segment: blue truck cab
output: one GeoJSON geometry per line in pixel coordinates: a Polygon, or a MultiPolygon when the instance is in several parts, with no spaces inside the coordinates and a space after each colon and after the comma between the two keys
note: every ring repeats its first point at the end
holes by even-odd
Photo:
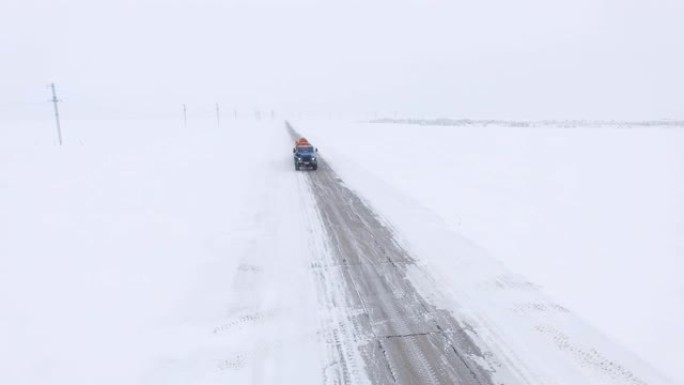
{"type": "Polygon", "coordinates": [[[294,159],[295,170],[299,170],[303,167],[308,167],[313,170],[317,170],[318,166],[317,151],[319,150],[308,143],[297,143],[293,149],[293,153],[294,159]]]}

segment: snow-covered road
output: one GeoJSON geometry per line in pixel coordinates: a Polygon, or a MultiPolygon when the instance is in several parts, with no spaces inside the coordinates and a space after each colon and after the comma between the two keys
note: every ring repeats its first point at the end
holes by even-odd
{"type": "MultiPolygon", "coordinates": [[[[308,178],[322,224],[325,229],[326,243],[331,247],[318,253],[326,259],[313,261],[321,290],[329,301],[326,309],[342,310],[348,317],[346,328],[340,325],[326,331],[329,336],[345,335],[346,339],[326,339],[334,356],[335,369],[326,371],[331,378],[326,378],[326,383],[352,384],[361,382],[349,368],[358,368],[360,363],[345,355],[343,344],[359,344],[366,376],[375,384],[450,384],[479,385],[492,384],[489,372],[479,366],[486,358],[459,323],[450,314],[427,303],[418,293],[407,276],[407,269],[415,266],[415,261],[395,240],[392,231],[381,222],[376,215],[354,192],[347,188],[329,165],[321,158],[318,171],[309,173],[308,178]]],[[[292,139],[301,136],[288,125],[292,139]]]]}

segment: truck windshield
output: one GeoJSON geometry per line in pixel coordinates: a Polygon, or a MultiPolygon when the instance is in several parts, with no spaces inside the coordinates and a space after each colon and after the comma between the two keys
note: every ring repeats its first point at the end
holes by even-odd
{"type": "Polygon", "coordinates": [[[297,151],[300,152],[304,153],[307,152],[314,152],[313,147],[311,146],[299,146],[298,148],[297,146],[297,151]]]}

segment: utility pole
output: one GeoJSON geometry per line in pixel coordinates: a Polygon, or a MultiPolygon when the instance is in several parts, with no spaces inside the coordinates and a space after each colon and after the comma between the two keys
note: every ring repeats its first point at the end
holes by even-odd
{"type": "Polygon", "coordinates": [[[183,109],[184,123],[184,127],[187,128],[187,109],[186,104],[183,104],[183,109]]]}
{"type": "Polygon", "coordinates": [[[54,108],[56,123],[57,132],[59,145],[62,146],[63,143],[62,138],[61,128],[60,121],[58,106],[59,99],[57,98],[56,93],[55,84],[51,83],[50,87],[52,92],[52,100],[51,100],[54,106],[54,108]]]}
{"type": "Polygon", "coordinates": [[[217,126],[220,127],[220,112],[219,105],[217,102],[216,107],[216,114],[217,122],[217,126]]]}

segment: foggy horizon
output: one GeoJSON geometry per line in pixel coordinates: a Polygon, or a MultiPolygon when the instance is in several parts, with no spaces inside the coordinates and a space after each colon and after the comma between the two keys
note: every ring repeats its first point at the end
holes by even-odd
{"type": "Polygon", "coordinates": [[[433,1],[426,2],[377,0],[371,2],[271,1],[126,1],[115,4],[93,4],[85,0],[51,1],[8,1],[0,5],[0,51],[5,59],[0,96],[0,120],[51,118],[49,83],[55,82],[65,119],[170,118],[182,116],[182,104],[187,104],[190,115],[212,117],[217,102],[228,117],[236,109],[245,115],[261,109],[262,114],[335,116],[500,119],[523,120],[562,119],[640,120],[684,119],[681,103],[684,86],[684,48],[683,3],[672,0],[646,1],[589,0],[548,2],[529,0],[513,3],[495,0],[474,4],[433,1]]]}

